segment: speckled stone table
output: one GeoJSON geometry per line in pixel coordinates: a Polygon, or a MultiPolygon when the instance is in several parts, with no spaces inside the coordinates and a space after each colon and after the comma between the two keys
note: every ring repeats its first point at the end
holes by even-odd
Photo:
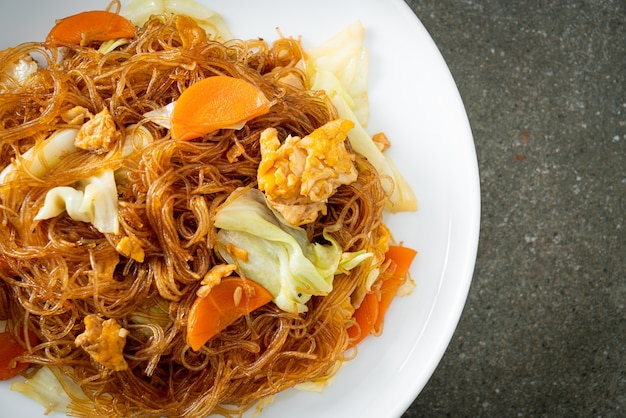
{"type": "Polygon", "coordinates": [[[406,0],[436,42],[450,68],[466,106],[475,141],[481,174],[482,208],[481,236],[475,273],[467,304],[451,344],[435,373],[403,418],[424,417],[626,417],[626,88],[626,2],[585,0],[540,2],[488,0],[406,0]]]}

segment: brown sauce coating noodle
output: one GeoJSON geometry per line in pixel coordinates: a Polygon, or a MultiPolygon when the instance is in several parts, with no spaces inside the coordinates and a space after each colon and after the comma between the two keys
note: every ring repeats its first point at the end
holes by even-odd
{"type": "MultiPolygon", "coordinates": [[[[271,303],[246,316],[209,341],[197,354],[185,342],[186,318],[202,276],[215,264],[223,262],[213,250],[216,232],[211,220],[218,206],[237,187],[255,184],[260,157],[258,139],[263,128],[276,127],[281,138],[291,135],[303,136],[337,116],[325,95],[299,88],[293,79],[306,86],[306,75],[295,65],[302,57],[301,45],[293,39],[282,38],[271,45],[262,40],[217,42],[202,41],[183,49],[173,16],[151,18],[130,43],[104,55],[92,47],[71,47],[62,54],[37,43],[25,43],[0,54],[0,71],[27,53],[47,62],[24,86],[15,86],[5,77],[0,80],[0,159],[3,167],[58,129],[74,127],[63,120],[62,114],[79,105],[94,114],[107,107],[121,131],[132,124],[143,124],[156,139],[144,149],[123,159],[107,160],[100,155],[80,150],[68,156],[40,178],[28,174],[0,186],[0,249],[12,271],[0,271],[0,313],[14,323],[27,324],[42,341],[26,359],[37,365],[72,366],[64,369],[83,389],[92,402],[75,401],[70,407],[77,416],[205,416],[211,414],[236,415],[262,398],[329,372],[338,360],[344,360],[347,341],[345,307],[355,289],[365,281],[368,271],[363,265],[335,278],[333,291],[326,297],[313,297],[306,315],[286,314],[271,303]],[[180,142],[171,140],[167,130],[145,122],[142,114],[169,104],[188,86],[201,79],[220,74],[242,78],[256,85],[273,103],[270,112],[247,123],[241,131],[221,130],[194,141],[180,142]],[[121,236],[135,236],[146,254],[143,263],[121,256],[115,249],[120,236],[99,233],[91,224],[75,221],[64,215],[41,221],[33,220],[48,190],[59,185],[70,185],[105,168],[126,168],[129,178],[118,186],[121,236]],[[124,354],[130,369],[114,373],[90,360],[89,355],[73,342],[83,330],[82,319],[91,314],[114,319],[129,331],[124,354]],[[239,149],[235,161],[229,162],[227,153],[235,144],[239,149]]],[[[321,239],[322,228],[335,225],[333,235],[347,252],[365,249],[382,257],[385,229],[381,216],[386,197],[377,174],[364,158],[358,157],[359,176],[355,183],[341,187],[328,203],[328,214],[306,228],[312,239],[321,239]]]]}

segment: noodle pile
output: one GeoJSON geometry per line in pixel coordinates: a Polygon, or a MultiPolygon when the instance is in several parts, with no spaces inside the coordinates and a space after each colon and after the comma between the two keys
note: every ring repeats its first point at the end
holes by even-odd
{"type": "MultiPolygon", "coordinates": [[[[269,45],[265,40],[215,42],[210,40],[184,48],[173,15],[153,16],[128,43],[104,55],[92,47],[47,48],[42,43],[26,43],[0,53],[0,73],[26,53],[46,62],[26,85],[17,87],[7,78],[0,78],[0,159],[2,168],[13,162],[24,171],[20,155],[59,129],[79,127],[63,115],[78,105],[95,114],[107,108],[120,131],[135,123],[145,127],[155,141],[124,158],[106,159],[97,153],[79,151],[67,156],[42,177],[27,173],[0,186],[0,254],[10,268],[0,271],[0,317],[8,320],[8,329],[29,328],[41,340],[22,358],[36,366],[55,366],[78,383],[89,400],[75,398],[69,408],[75,416],[179,416],[236,415],[266,397],[297,384],[333,374],[338,362],[346,360],[351,298],[358,294],[373,266],[368,262],[335,277],[332,291],[327,297],[312,297],[304,314],[286,313],[270,303],[245,316],[206,343],[197,353],[185,341],[186,320],[202,278],[215,264],[225,263],[214,249],[217,231],[211,220],[220,204],[237,188],[256,185],[256,172],[260,160],[259,135],[267,127],[277,128],[280,137],[303,136],[337,117],[325,94],[308,90],[306,74],[297,64],[304,55],[297,40],[282,38],[269,45]],[[244,79],[258,87],[273,104],[269,113],[251,120],[240,130],[222,129],[192,141],[171,140],[168,130],[145,120],[144,114],[173,102],[190,84],[217,74],[244,79]],[[48,190],[58,186],[71,185],[106,168],[123,168],[129,178],[118,186],[120,235],[101,233],[88,223],[76,221],[64,214],[47,220],[34,220],[48,190]],[[130,368],[115,373],[94,361],[74,340],[84,331],[83,318],[91,314],[114,319],[129,332],[123,354],[130,368]],[[120,255],[115,248],[121,236],[136,236],[146,254],[143,263],[120,255]],[[237,159],[227,158],[234,146],[238,151],[237,159]]],[[[329,200],[327,214],[305,227],[312,241],[323,241],[322,230],[327,227],[344,251],[370,251],[381,261],[389,238],[381,217],[386,198],[379,175],[363,157],[357,155],[358,179],[353,184],[341,186],[329,200]]]]}

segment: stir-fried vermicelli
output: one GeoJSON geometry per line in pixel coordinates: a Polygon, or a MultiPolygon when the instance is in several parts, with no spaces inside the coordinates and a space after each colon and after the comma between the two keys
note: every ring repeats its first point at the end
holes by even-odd
{"type": "MultiPolygon", "coordinates": [[[[283,37],[271,44],[262,40],[212,40],[188,17],[166,14],[151,17],[128,41],[103,52],[98,41],[86,45],[25,43],[0,52],[0,166],[5,168],[0,177],[0,319],[7,319],[7,329],[27,347],[18,360],[29,363],[34,371],[44,365],[79,384],[82,392],[68,407],[75,416],[179,416],[236,415],[261,399],[298,384],[327,378],[337,371],[337,365],[353,356],[351,327],[359,322],[352,316],[367,293],[377,293],[391,264],[384,257],[392,242],[382,216],[389,194],[383,186],[385,180],[364,157],[343,142],[355,177],[334,186],[328,196],[315,204],[313,220],[283,228],[303,231],[307,245],[338,248],[343,257],[363,258],[348,267],[335,266],[330,292],[315,292],[286,310],[275,300],[242,315],[194,350],[189,335],[193,305],[201,297],[211,297],[211,287],[230,274],[243,277],[239,269],[254,252],[222,237],[215,216],[238,197],[263,200],[271,186],[259,187],[259,166],[264,157],[261,137],[273,133],[282,145],[291,137],[304,138],[338,120],[337,112],[323,91],[312,90],[302,63],[304,53],[298,40],[283,37]],[[217,75],[246,81],[267,99],[268,110],[234,128],[220,128],[191,139],[174,139],[168,126],[161,123],[159,113],[195,83],[217,75]],[[15,65],[30,65],[29,55],[45,61],[22,82],[15,75],[15,65]],[[100,206],[107,185],[114,184],[112,204],[100,206]],[[72,216],[72,199],[81,199],[82,210],[89,214],[72,216]],[[19,329],[29,329],[37,339],[25,341],[19,329]],[[218,275],[214,267],[232,265],[232,271],[218,275]],[[64,144],[57,150],[45,146],[53,140],[64,144]],[[51,214],[43,209],[56,204],[62,208],[51,214]]],[[[289,199],[274,199],[281,204],[267,210],[279,219],[289,212],[289,199]]],[[[301,209],[312,202],[299,196],[293,204],[301,209]]]]}

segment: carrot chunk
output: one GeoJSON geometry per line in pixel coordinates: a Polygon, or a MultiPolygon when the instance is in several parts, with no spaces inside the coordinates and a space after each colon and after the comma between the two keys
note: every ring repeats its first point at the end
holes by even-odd
{"type": "Polygon", "coordinates": [[[210,339],[241,317],[268,303],[272,300],[272,295],[264,288],[254,281],[234,276],[230,276],[221,279],[220,283],[211,288],[207,296],[196,298],[190,310],[187,325],[187,333],[186,340],[193,350],[197,351],[210,339]]]}
{"type": "Polygon", "coordinates": [[[357,324],[347,329],[350,340],[348,348],[350,348],[361,342],[366,336],[370,334],[379,315],[379,302],[375,293],[368,293],[365,296],[359,308],[354,311],[353,318],[357,324]]]}
{"type": "Polygon", "coordinates": [[[47,36],[46,41],[54,46],[60,46],[64,44],[72,44],[84,46],[93,41],[105,41],[113,39],[126,38],[132,38],[135,33],[135,26],[131,21],[115,13],[102,10],[95,10],[79,13],[59,20],[51,30],[47,36]]]}
{"type": "MultiPolygon", "coordinates": [[[[26,353],[26,348],[17,341],[10,332],[6,331],[4,332],[0,332],[0,380],[6,380],[14,377],[25,371],[31,365],[26,362],[15,362],[14,360],[18,357],[26,353]]],[[[37,343],[37,338],[33,332],[29,330],[28,335],[31,345],[37,343]]]]}
{"type": "Polygon", "coordinates": [[[268,100],[263,93],[255,86],[244,80],[227,76],[213,76],[204,79],[192,85],[183,92],[176,102],[172,116],[171,134],[174,139],[187,140],[193,139],[222,128],[237,128],[244,123],[269,111],[270,105],[268,100]]]}
{"type": "Polygon", "coordinates": [[[353,318],[357,324],[347,329],[350,340],[348,348],[353,347],[363,340],[369,334],[380,334],[382,331],[384,317],[399,288],[405,283],[407,273],[412,262],[417,253],[414,249],[400,246],[390,246],[385,256],[386,260],[390,261],[390,265],[382,280],[379,291],[366,294],[360,306],[354,311],[353,318]]]}

